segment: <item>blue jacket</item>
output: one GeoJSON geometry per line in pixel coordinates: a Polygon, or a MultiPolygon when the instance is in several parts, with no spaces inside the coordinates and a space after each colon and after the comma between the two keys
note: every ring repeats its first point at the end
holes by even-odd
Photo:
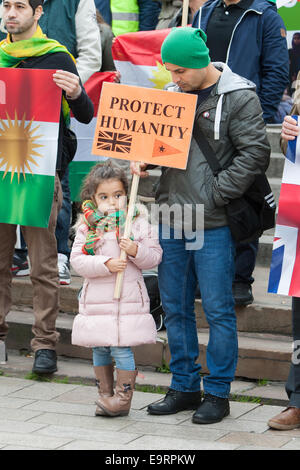
{"type": "Polygon", "coordinates": [[[112,15],[110,7],[110,0],[95,0],[95,5],[101,14],[104,20],[107,24],[111,25],[112,21],[112,15]]]}
{"type": "MultiPolygon", "coordinates": [[[[286,37],[286,29],[282,19],[279,15],[274,4],[266,0],[254,0],[250,7],[239,20],[233,32],[228,50],[226,62],[232,71],[256,83],[256,90],[261,102],[265,122],[272,122],[277,109],[289,80],[289,61],[286,37]]],[[[208,0],[196,14],[193,21],[192,26],[206,31],[209,19],[212,12],[219,0],[208,0]]]]}
{"type": "MultiPolygon", "coordinates": [[[[162,4],[160,0],[138,0],[139,8],[139,30],[154,30],[158,22],[158,19],[162,4]]],[[[103,17],[106,22],[111,26],[112,20],[112,16],[110,6],[110,0],[95,0],[96,7],[99,11],[103,17]]]]}

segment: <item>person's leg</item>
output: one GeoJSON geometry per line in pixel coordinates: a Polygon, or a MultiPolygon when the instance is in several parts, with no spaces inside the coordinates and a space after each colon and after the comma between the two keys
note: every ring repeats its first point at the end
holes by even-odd
{"type": "Polygon", "coordinates": [[[114,395],[110,397],[108,396],[101,396],[97,402],[98,405],[106,415],[113,416],[124,416],[129,414],[134,388],[137,372],[135,365],[134,355],[130,347],[110,347],[111,354],[115,360],[116,366],[116,390],[114,395]]]}
{"type": "Polygon", "coordinates": [[[111,347],[111,353],[115,361],[116,367],[117,369],[130,371],[134,371],[136,368],[134,355],[132,349],[129,347],[111,347]]]}
{"type": "Polygon", "coordinates": [[[288,379],[286,385],[286,390],[289,400],[288,407],[279,414],[269,420],[268,425],[272,428],[280,430],[291,430],[300,427],[300,298],[294,297],[292,300],[292,317],[293,347],[293,352],[288,379]]]}
{"type": "MultiPolygon", "coordinates": [[[[58,211],[61,205],[62,197],[60,182],[56,176],[53,202],[49,221],[48,228],[26,227],[22,227],[23,234],[27,245],[31,267],[30,275],[33,286],[33,308],[35,317],[35,321],[32,329],[34,336],[31,343],[32,350],[36,353],[39,351],[43,351],[43,357],[38,361],[42,364],[34,364],[34,371],[43,373],[44,369],[46,374],[56,370],[56,358],[55,349],[59,336],[55,326],[58,313],[59,293],[59,286],[57,262],[57,247],[55,235],[55,230],[58,211]],[[42,365],[49,363],[49,368],[42,365]]],[[[39,352],[36,358],[42,354],[39,352]]]]}
{"type": "Polygon", "coordinates": [[[56,229],[55,233],[57,242],[58,262],[59,276],[61,285],[69,285],[71,281],[69,266],[70,249],[68,244],[69,238],[69,232],[71,220],[72,210],[70,190],[69,183],[69,172],[68,167],[61,181],[63,196],[62,206],[58,214],[57,221],[56,229]]]}
{"type": "Polygon", "coordinates": [[[13,258],[13,262],[11,270],[13,275],[19,277],[29,275],[30,271],[27,256],[28,253],[25,241],[21,230],[19,226],[17,229],[19,232],[20,239],[20,243],[18,248],[15,248],[15,250],[13,258]]]}
{"type": "Polygon", "coordinates": [[[228,399],[231,383],[234,379],[238,356],[238,348],[236,318],[232,290],[232,283],[234,275],[234,257],[235,247],[228,227],[219,228],[205,231],[203,248],[194,252],[196,270],[202,296],[202,304],[209,326],[209,340],[206,353],[207,365],[209,374],[203,378],[204,390],[204,400],[193,417],[193,422],[199,423],[218,422],[229,413],[229,403],[228,399]]]}
{"type": "Polygon", "coordinates": [[[286,385],[286,391],[289,398],[289,406],[294,407],[300,408],[300,298],[293,297],[292,302],[292,328],[294,347],[294,353],[292,359],[289,376],[286,385]]]}
{"type": "Polygon", "coordinates": [[[194,252],[196,270],[202,295],[202,304],[209,326],[209,340],[207,348],[207,366],[210,372],[204,379],[204,392],[224,398],[229,397],[230,385],[234,378],[238,355],[238,350],[236,317],[232,292],[232,281],[234,274],[234,246],[228,226],[211,230],[206,230],[203,249],[194,252]]]}
{"type": "Polygon", "coordinates": [[[160,242],[163,250],[163,258],[161,263],[158,268],[159,280],[159,286],[163,309],[165,313],[165,321],[168,337],[168,342],[171,354],[170,369],[172,373],[171,389],[184,392],[194,392],[200,390],[200,377],[199,373],[201,369],[200,364],[196,364],[199,354],[198,340],[194,307],[196,283],[197,283],[194,268],[193,254],[185,248],[185,238],[175,239],[172,232],[170,239],[160,238],[160,242]]]}
{"type": "Polygon", "coordinates": [[[236,243],[235,268],[235,276],[233,284],[233,292],[236,305],[245,306],[250,304],[253,302],[252,285],[254,281],[253,273],[255,266],[259,243],[260,241],[256,240],[250,243],[236,243]]]}
{"type": "Polygon", "coordinates": [[[0,280],[1,278],[0,287],[0,340],[5,341],[8,331],[8,326],[5,319],[11,308],[11,289],[12,277],[11,268],[15,244],[16,242],[16,225],[0,223],[0,280]]]}
{"type": "Polygon", "coordinates": [[[193,254],[186,249],[186,241],[182,233],[178,234],[171,229],[171,238],[163,237],[163,230],[160,226],[160,241],[163,251],[163,258],[158,268],[159,280],[159,286],[162,304],[165,315],[165,322],[171,356],[170,367],[172,374],[172,379],[169,391],[162,403],[153,404],[148,407],[148,412],[152,414],[170,414],[185,409],[194,409],[199,405],[201,397],[200,390],[200,364],[196,364],[199,354],[198,339],[194,307],[195,299],[195,293],[197,281],[194,269],[193,254]]]}
{"type": "MultiPolygon", "coordinates": [[[[113,379],[114,367],[112,362],[112,358],[111,351],[109,347],[94,347],[93,350],[93,360],[94,372],[96,380],[96,384],[98,388],[99,399],[113,396],[113,379]]],[[[106,416],[106,414],[100,406],[98,401],[95,402],[97,406],[95,412],[95,416],[106,416]]]]}

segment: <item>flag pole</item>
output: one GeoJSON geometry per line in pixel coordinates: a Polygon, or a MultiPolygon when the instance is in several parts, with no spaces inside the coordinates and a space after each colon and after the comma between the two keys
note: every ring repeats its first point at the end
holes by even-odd
{"type": "MultiPolygon", "coordinates": [[[[130,195],[125,225],[124,231],[123,238],[129,238],[131,233],[132,224],[134,213],[135,206],[137,195],[140,176],[134,173],[132,180],[130,195]]],[[[116,280],[115,288],[114,293],[114,299],[120,299],[122,286],[123,283],[124,271],[118,272],[116,280]]],[[[120,257],[121,260],[126,260],[127,256],[125,250],[121,250],[120,257]]]]}
{"type": "Polygon", "coordinates": [[[183,27],[187,26],[188,20],[188,16],[189,0],[183,0],[183,4],[182,21],[181,26],[183,27]]]}

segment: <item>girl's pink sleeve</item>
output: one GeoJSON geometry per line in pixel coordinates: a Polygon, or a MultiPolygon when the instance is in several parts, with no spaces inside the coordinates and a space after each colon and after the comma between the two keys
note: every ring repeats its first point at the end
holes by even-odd
{"type": "Polygon", "coordinates": [[[112,274],[109,270],[104,263],[108,261],[110,257],[99,255],[85,255],[82,251],[82,247],[84,246],[86,238],[87,230],[85,226],[80,226],[77,232],[73,245],[71,253],[70,260],[72,266],[77,273],[81,276],[85,278],[94,278],[100,276],[108,276],[112,274]]]}
{"type": "Polygon", "coordinates": [[[139,268],[142,270],[152,269],[160,264],[162,257],[162,249],[159,243],[158,238],[157,230],[149,224],[146,218],[142,216],[140,216],[138,231],[136,239],[134,241],[137,243],[138,247],[137,255],[134,257],[129,256],[128,258],[139,268]]]}

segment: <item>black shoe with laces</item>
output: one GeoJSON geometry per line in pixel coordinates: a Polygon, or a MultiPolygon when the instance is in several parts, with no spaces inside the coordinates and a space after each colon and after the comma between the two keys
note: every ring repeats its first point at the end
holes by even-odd
{"type": "Polygon", "coordinates": [[[55,351],[54,350],[44,349],[36,350],[34,364],[32,370],[33,373],[42,374],[51,374],[57,371],[57,356],[55,351]]]}
{"type": "Polygon", "coordinates": [[[220,422],[224,417],[228,416],[230,412],[230,407],[228,398],[223,398],[209,394],[205,394],[203,401],[197,410],[194,414],[192,418],[192,423],[203,424],[210,424],[220,422]]]}
{"type": "Polygon", "coordinates": [[[157,403],[150,404],[147,409],[149,414],[157,415],[161,415],[174,414],[180,411],[187,410],[193,410],[197,408],[201,402],[201,392],[183,392],[169,389],[165,396],[163,400],[157,403]]]}

